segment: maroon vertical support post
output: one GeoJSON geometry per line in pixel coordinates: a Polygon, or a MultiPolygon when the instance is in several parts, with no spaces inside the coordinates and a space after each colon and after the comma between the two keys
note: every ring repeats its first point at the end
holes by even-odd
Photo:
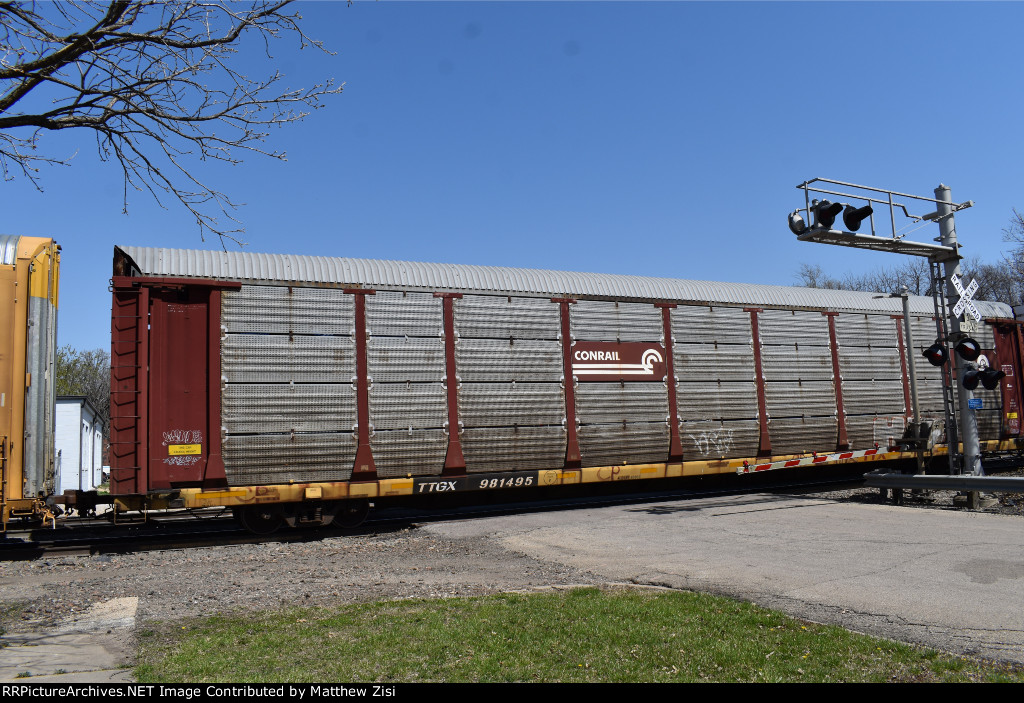
{"type": "Polygon", "coordinates": [[[669,416],[670,428],[670,445],[668,461],[673,462],[682,461],[683,457],[679,427],[676,380],[674,371],[673,344],[671,321],[671,309],[676,308],[677,304],[659,303],[657,307],[661,308],[664,333],[666,356],[666,381],[668,389],[669,416]]]}
{"type": "Polygon", "coordinates": [[[842,389],[837,336],[835,324],[835,317],[837,313],[831,312],[823,312],[828,321],[830,346],[833,370],[838,429],[837,450],[844,450],[849,448],[846,420],[842,389]]]}
{"type": "Polygon", "coordinates": [[[565,464],[566,468],[580,468],[581,460],[576,424],[575,392],[572,368],[572,353],[570,315],[569,303],[575,303],[575,299],[552,298],[552,302],[560,303],[561,339],[563,358],[563,370],[567,439],[565,464]]]}
{"type": "Polygon", "coordinates": [[[204,481],[211,482],[223,481],[226,485],[226,474],[222,454],[221,415],[221,309],[222,289],[212,289],[209,294],[208,313],[208,410],[207,441],[208,453],[204,481]]]}
{"type": "Polygon", "coordinates": [[[912,414],[912,404],[910,384],[907,356],[912,351],[907,349],[903,331],[903,315],[890,315],[891,319],[895,320],[900,356],[905,406],[905,419],[909,420],[912,414]]]}
{"type": "Polygon", "coordinates": [[[763,310],[760,308],[744,308],[744,311],[749,312],[751,317],[751,330],[756,378],[759,421],[759,456],[771,456],[771,444],[770,440],[764,378],[758,322],[758,313],[763,310]]]}
{"type": "Polygon", "coordinates": [[[365,295],[375,294],[374,290],[349,289],[344,292],[354,295],[355,310],[354,321],[356,364],[357,441],[357,449],[351,479],[355,481],[377,480],[376,469],[370,444],[369,384],[367,354],[367,334],[365,307],[365,295]]]}
{"type": "Polygon", "coordinates": [[[462,297],[462,294],[452,293],[434,293],[435,297],[442,297],[445,347],[446,385],[448,413],[448,445],[442,475],[465,475],[466,465],[461,445],[458,403],[458,389],[459,381],[456,371],[455,346],[454,300],[462,297]]]}

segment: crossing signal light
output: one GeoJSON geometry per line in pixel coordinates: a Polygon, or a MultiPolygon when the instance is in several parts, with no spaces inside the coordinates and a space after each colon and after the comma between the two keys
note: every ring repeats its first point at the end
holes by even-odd
{"type": "Polygon", "coordinates": [[[870,216],[873,211],[869,204],[857,209],[851,205],[847,205],[843,213],[843,221],[848,231],[855,232],[859,229],[864,219],[870,216]]]}
{"type": "Polygon", "coordinates": [[[962,337],[956,344],[954,348],[957,354],[966,361],[976,361],[979,357],[981,353],[980,345],[973,339],[969,337],[962,337]]]}
{"type": "Polygon", "coordinates": [[[967,389],[973,391],[981,383],[986,390],[994,390],[998,385],[1000,380],[1006,375],[1005,372],[987,367],[983,369],[972,368],[966,371],[963,378],[963,386],[967,389]]]}
{"type": "Polygon", "coordinates": [[[944,365],[948,357],[948,353],[945,346],[938,341],[935,342],[935,343],[923,351],[923,354],[933,366],[940,366],[944,365]]]}
{"type": "Polygon", "coordinates": [[[789,227],[794,234],[799,236],[805,232],[808,228],[803,218],[799,213],[801,211],[797,210],[790,214],[788,218],[789,227]]]}
{"type": "Polygon", "coordinates": [[[994,390],[998,385],[1000,380],[1006,376],[1005,372],[1001,370],[995,370],[990,367],[981,372],[981,381],[983,386],[988,390],[994,390]]]}
{"type": "Polygon", "coordinates": [[[829,229],[833,226],[836,217],[843,208],[842,204],[838,203],[833,203],[827,200],[822,200],[811,208],[814,214],[814,226],[829,229]]]}

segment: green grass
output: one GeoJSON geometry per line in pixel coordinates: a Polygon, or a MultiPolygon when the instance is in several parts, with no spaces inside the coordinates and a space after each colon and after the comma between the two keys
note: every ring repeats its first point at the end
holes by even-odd
{"type": "Polygon", "coordinates": [[[568,592],[458,599],[396,601],[328,609],[308,609],[254,613],[159,625],[142,633],[136,675],[140,682],[683,682],[1000,681],[1024,681],[1024,672],[852,633],[841,628],[807,623],[746,603],[694,593],[581,589],[568,592]]]}

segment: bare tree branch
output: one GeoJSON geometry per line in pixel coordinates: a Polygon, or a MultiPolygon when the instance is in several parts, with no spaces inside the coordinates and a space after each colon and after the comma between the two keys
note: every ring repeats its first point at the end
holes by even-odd
{"type": "Polygon", "coordinates": [[[161,195],[175,198],[195,216],[203,239],[208,231],[225,241],[242,231],[232,213],[238,206],[224,193],[203,182],[193,171],[194,161],[210,159],[239,164],[239,150],[285,160],[285,154],[264,147],[268,127],[298,122],[344,88],[330,80],[302,89],[283,89],[281,73],[257,80],[246,75],[231,61],[245,37],[262,38],[269,57],[272,41],[288,35],[299,40],[300,46],[330,53],[301,29],[299,14],[288,12],[292,0],[260,0],[248,3],[214,0],[109,0],[105,3],[71,0],[56,3],[0,2],[0,173],[9,181],[19,172],[40,188],[39,171],[42,165],[67,165],[69,160],[40,153],[40,136],[50,131],[78,128],[93,130],[101,160],[117,161],[123,173],[125,213],[130,189],[149,193],[163,206],[161,195]],[[222,225],[216,210],[234,224],[222,225]]]}

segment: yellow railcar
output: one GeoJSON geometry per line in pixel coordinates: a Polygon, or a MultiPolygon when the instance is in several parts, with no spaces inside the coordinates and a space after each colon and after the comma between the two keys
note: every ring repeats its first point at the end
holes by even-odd
{"type": "Polygon", "coordinates": [[[48,515],[42,499],[53,491],[54,471],[53,442],[54,420],[56,334],[60,248],[52,239],[46,238],[0,235],[0,329],[8,332],[0,335],[0,482],[1,531],[11,517],[48,515]]]}

